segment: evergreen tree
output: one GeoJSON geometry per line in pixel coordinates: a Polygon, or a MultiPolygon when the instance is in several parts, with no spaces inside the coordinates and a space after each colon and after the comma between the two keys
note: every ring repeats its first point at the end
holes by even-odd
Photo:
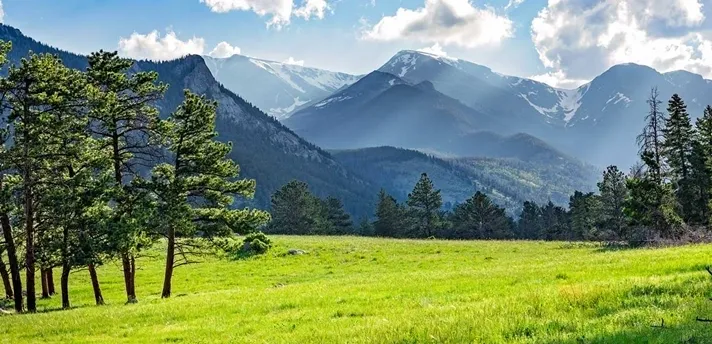
{"type": "Polygon", "coordinates": [[[541,208],[542,220],[542,231],[538,238],[549,240],[564,240],[570,238],[570,220],[568,214],[564,208],[557,206],[550,201],[545,206],[541,208]]]}
{"type": "Polygon", "coordinates": [[[412,218],[413,224],[412,232],[415,237],[431,237],[442,227],[442,219],[441,215],[442,201],[440,190],[436,190],[432,182],[429,178],[426,173],[422,173],[412,192],[408,196],[407,204],[409,213],[412,218]]]}
{"type": "Polygon", "coordinates": [[[665,126],[662,130],[664,139],[662,146],[663,149],[662,154],[670,168],[670,176],[672,180],[677,200],[683,220],[687,222],[693,217],[695,204],[694,205],[695,195],[691,175],[692,163],[694,130],[691,123],[689,114],[687,113],[686,106],[681,98],[675,93],[669,101],[668,109],[669,115],[665,126]]]}
{"type": "Polygon", "coordinates": [[[643,163],[645,167],[635,176],[628,179],[626,183],[631,196],[626,203],[626,213],[636,226],[651,227],[663,236],[673,236],[672,227],[679,221],[674,209],[674,204],[670,196],[671,187],[663,181],[666,170],[663,157],[665,153],[663,130],[666,119],[660,108],[662,103],[658,98],[657,89],[653,88],[648,102],[650,110],[645,119],[646,123],[642,134],[638,136],[639,152],[643,163]]]}
{"type": "Polygon", "coordinates": [[[517,225],[517,237],[524,239],[536,239],[543,230],[543,222],[541,209],[535,202],[525,201],[522,208],[517,225]]]}
{"type": "Polygon", "coordinates": [[[366,216],[362,217],[359,223],[358,234],[362,236],[373,236],[374,234],[374,229],[372,224],[366,216]]]}
{"type": "Polygon", "coordinates": [[[112,172],[114,184],[112,200],[113,210],[109,224],[109,231],[112,235],[111,242],[115,244],[115,249],[121,258],[127,299],[129,303],[137,302],[135,283],[135,254],[151,241],[146,232],[147,222],[151,214],[149,202],[145,200],[147,193],[134,186],[134,182],[141,182],[140,167],[158,158],[160,152],[156,147],[159,126],[158,110],[152,103],[161,98],[167,87],[157,82],[158,76],[156,72],[129,72],[134,63],[131,59],[119,58],[116,52],[99,51],[90,55],[88,59],[87,78],[90,85],[89,100],[89,116],[92,121],[91,134],[102,141],[102,149],[107,151],[110,157],[110,165],[106,167],[112,172]]]}
{"type": "Polygon", "coordinates": [[[699,209],[698,212],[699,217],[698,222],[701,224],[708,224],[712,215],[712,198],[710,195],[712,192],[712,106],[707,106],[704,111],[703,116],[697,119],[695,142],[693,148],[693,179],[698,191],[698,196],[696,200],[699,209]]]}
{"type": "Polygon", "coordinates": [[[452,231],[450,237],[461,239],[502,239],[511,237],[512,233],[513,220],[507,216],[504,209],[496,205],[482,192],[478,191],[475,195],[465,201],[465,203],[457,205],[451,217],[452,227],[452,231]]]}
{"type": "Polygon", "coordinates": [[[403,227],[407,224],[404,220],[405,211],[398,203],[396,199],[386,193],[385,190],[381,189],[378,196],[378,201],[376,211],[376,219],[373,225],[374,235],[382,237],[397,237],[402,235],[407,230],[403,227]]]}
{"type": "Polygon", "coordinates": [[[326,217],[330,228],[328,234],[344,235],[353,233],[353,223],[349,214],[344,210],[342,202],[334,197],[330,196],[325,199],[326,213],[326,217]]]}
{"type": "Polygon", "coordinates": [[[567,239],[570,240],[602,240],[607,239],[611,236],[599,227],[601,215],[601,197],[597,196],[592,193],[583,193],[579,191],[575,191],[574,195],[570,196],[569,207],[569,213],[571,221],[571,230],[567,239]]]}
{"type": "Polygon", "coordinates": [[[255,180],[235,179],[240,171],[238,165],[227,157],[231,149],[231,144],[216,141],[215,121],[217,104],[202,97],[186,91],[184,103],[167,119],[164,135],[170,155],[167,163],[159,164],[154,168],[149,188],[156,196],[158,220],[154,226],[167,237],[166,260],[162,298],[171,297],[171,284],[175,261],[176,250],[183,249],[178,239],[187,239],[199,237],[209,240],[220,237],[230,237],[233,233],[244,234],[252,232],[269,220],[269,214],[263,211],[251,209],[229,209],[236,195],[252,199],[255,191],[255,180]]]}
{"type": "Polygon", "coordinates": [[[274,193],[272,197],[271,209],[272,219],[268,227],[268,231],[273,233],[297,235],[318,234],[323,225],[323,207],[320,200],[311,194],[306,183],[294,180],[288,183],[274,193]]]}
{"type": "Polygon", "coordinates": [[[609,166],[603,174],[603,180],[598,183],[598,187],[600,195],[601,217],[602,223],[604,227],[613,231],[618,238],[625,238],[627,234],[626,231],[626,217],[624,211],[625,202],[628,196],[628,190],[626,184],[626,179],[624,173],[618,170],[617,166],[609,166]]]}
{"type": "MultiPolygon", "coordinates": [[[[48,257],[41,251],[38,255],[37,242],[46,243],[44,233],[47,227],[38,217],[41,213],[39,206],[46,195],[42,191],[47,189],[47,179],[53,175],[54,161],[65,153],[57,150],[58,144],[65,136],[63,124],[57,121],[56,112],[80,105],[76,98],[82,93],[77,71],[66,68],[58,57],[51,55],[33,55],[22,60],[20,66],[10,68],[7,77],[0,82],[0,90],[5,96],[5,105],[9,112],[8,120],[13,129],[13,145],[8,153],[12,169],[19,173],[21,195],[20,199],[22,211],[21,218],[25,241],[25,260],[27,303],[27,311],[36,312],[35,279],[35,270],[38,257],[48,257]]],[[[45,277],[40,280],[46,282],[45,277]]]]}

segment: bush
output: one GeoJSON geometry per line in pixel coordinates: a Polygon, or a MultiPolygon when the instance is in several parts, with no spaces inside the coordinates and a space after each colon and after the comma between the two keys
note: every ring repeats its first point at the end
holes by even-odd
{"type": "Polygon", "coordinates": [[[247,235],[243,241],[242,249],[243,253],[262,254],[266,253],[272,246],[271,240],[262,232],[255,232],[247,235]]]}

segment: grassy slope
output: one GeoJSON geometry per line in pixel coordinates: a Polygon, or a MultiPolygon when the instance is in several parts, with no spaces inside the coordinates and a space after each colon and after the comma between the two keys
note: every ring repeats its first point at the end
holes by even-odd
{"type": "Polygon", "coordinates": [[[162,262],[160,256],[140,260],[137,281],[140,304],[123,306],[123,284],[118,266],[112,263],[99,270],[108,306],[94,307],[86,270],[71,274],[73,303],[78,308],[68,311],[53,311],[61,304],[58,296],[40,303],[41,314],[0,317],[0,342],[85,343],[105,342],[120,343],[174,342],[325,343],[339,342],[420,343],[508,342],[517,343],[694,343],[712,342],[712,326],[695,322],[696,315],[712,317],[712,302],[707,301],[712,284],[703,267],[712,261],[712,245],[674,248],[612,251],[561,243],[405,241],[364,238],[275,237],[276,248],[267,256],[240,261],[212,260],[204,264],[180,267],[175,274],[174,299],[159,299],[162,262]],[[290,247],[309,251],[303,256],[283,256],[290,247]],[[666,329],[650,327],[664,319],[666,329]]]}

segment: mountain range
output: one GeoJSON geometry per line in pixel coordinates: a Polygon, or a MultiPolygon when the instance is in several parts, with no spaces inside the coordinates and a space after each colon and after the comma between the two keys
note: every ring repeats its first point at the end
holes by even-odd
{"type": "MultiPolygon", "coordinates": [[[[184,88],[207,96],[219,103],[216,125],[219,140],[233,142],[233,149],[229,156],[240,164],[242,177],[257,179],[256,197],[246,204],[269,209],[271,193],[291,180],[298,179],[307,182],[314,193],[322,197],[330,195],[340,198],[349,212],[355,216],[373,216],[375,198],[381,187],[403,199],[421,172],[432,172],[439,187],[444,188],[443,196],[451,205],[462,201],[476,190],[486,191],[514,214],[523,201],[536,197],[541,202],[551,198],[561,205],[566,203],[565,196],[574,190],[591,188],[595,175],[583,165],[568,166],[577,173],[566,172],[568,183],[552,183],[552,178],[558,178],[557,172],[540,168],[540,161],[560,158],[544,149],[535,154],[517,157],[502,153],[499,158],[458,158],[427,155],[420,152],[389,147],[372,148],[348,152],[329,152],[304,139],[276,119],[233,92],[215,78],[210,68],[210,59],[200,56],[188,56],[176,60],[163,62],[137,61],[132,71],[157,71],[161,81],[170,86],[164,97],[155,104],[160,110],[162,116],[166,116],[182,102],[184,88]],[[364,171],[383,171],[387,168],[404,172],[400,174],[387,174],[375,179],[364,171]],[[354,166],[353,154],[357,154],[361,162],[354,166]],[[441,171],[434,170],[432,166],[441,166],[441,171]]],[[[12,42],[13,48],[8,57],[10,63],[16,64],[30,52],[56,54],[69,68],[84,69],[87,65],[87,57],[57,49],[36,41],[12,27],[0,24],[0,40],[12,42]]],[[[403,80],[404,92],[425,92],[462,111],[473,111],[454,103],[452,99],[434,91],[431,83],[425,82],[412,86],[403,80]]],[[[518,150],[519,144],[531,146],[528,142],[531,138],[520,136],[500,137],[502,151],[518,150]]]]}
{"type": "Polygon", "coordinates": [[[698,75],[683,71],[660,73],[649,67],[633,64],[616,65],[584,85],[575,89],[558,89],[534,80],[499,74],[486,67],[462,60],[416,51],[401,51],[379,68],[356,83],[296,112],[283,121],[297,133],[327,148],[355,148],[383,144],[436,151],[464,156],[496,156],[481,146],[497,146],[497,136],[528,135],[545,143],[567,155],[601,167],[614,164],[626,169],[638,160],[635,138],[642,129],[648,109],[647,101],[651,88],[657,87],[664,102],[675,92],[685,99],[693,119],[701,115],[705,106],[712,101],[712,82],[698,75]]]}
{"type": "MultiPolygon", "coordinates": [[[[167,62],[136,61],[135,70],[158,71],[162,81],[170,85],[165,97],[156,104],[165,117],[181,103],[185,88],[219,101],[217,128],[220,140],[234,142],[231,157],[240,164],[243,177],[257,179],[257,194],[251,204],[264,208],[269,208],[271,193],[291,179],[304,180],[318,196],[332,195],[342,199],[351,214],[371,217],[377,190],[383,188],[402,199],[412,187],[420,173],[430,171],[448,203],[454,204],[464,200],[476,190],[484,191],[512,212],[526,200],[553,201],[564,206],[573,190],[593,190],[599,170],[585,163],[585,148],[569,149],[570,135],[580,128],[581,145],[586,146],[596,137],[586,130],[598,130],[614,116],[636,117],[622,111],[645,101],[634,90],[635,81],[627,83],[629,76],[613,68],[608,73],[615,73],[575,90],[558,90],[536,81],[500,75],[482,66],[419,52],[407,51],[398,54],[378,70],[361,77],[235,55],[226,59],[215,59],[203,56],[190,56],[167,62]],[[613,89],[622,94],[610,101],[603,114],[594,113],[605,87],[613,89]]],[[[14,43],[8,60],[15,64],[29,52],[57,54],[70,68],[86,68],[86,57],[52,48],[25,36],[15,28],[0,24],[0,39],[14,43]]],[[[676,88],[691,89],[710,82],[688,73],[659,74],[646,67],[625,65],[623,71],[648,71],[653,83],[658,75],[676,88]]]]}

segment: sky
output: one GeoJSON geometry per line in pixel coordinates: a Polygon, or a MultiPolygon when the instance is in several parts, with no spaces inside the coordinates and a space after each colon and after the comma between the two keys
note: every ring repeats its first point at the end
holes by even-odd
{"type": "Polygon", "coordinates": [[[59,0],[0,0],[2,22],[15,27],[37,40],[65,50],[84,54],[101,49],[116,50],[126,57],[165,60],[188,54],[200,54],[222,57],[238,54],[356,74],[364,74],[378,68],[397,52],[404,49],[423,50],[484,65],[500,73],[536,79],[556,87],[571,88],[590,80],[615,64],[632,62],[651,66],[662,72],[683,69],[712,78],[712,0],[59,0]]]}

